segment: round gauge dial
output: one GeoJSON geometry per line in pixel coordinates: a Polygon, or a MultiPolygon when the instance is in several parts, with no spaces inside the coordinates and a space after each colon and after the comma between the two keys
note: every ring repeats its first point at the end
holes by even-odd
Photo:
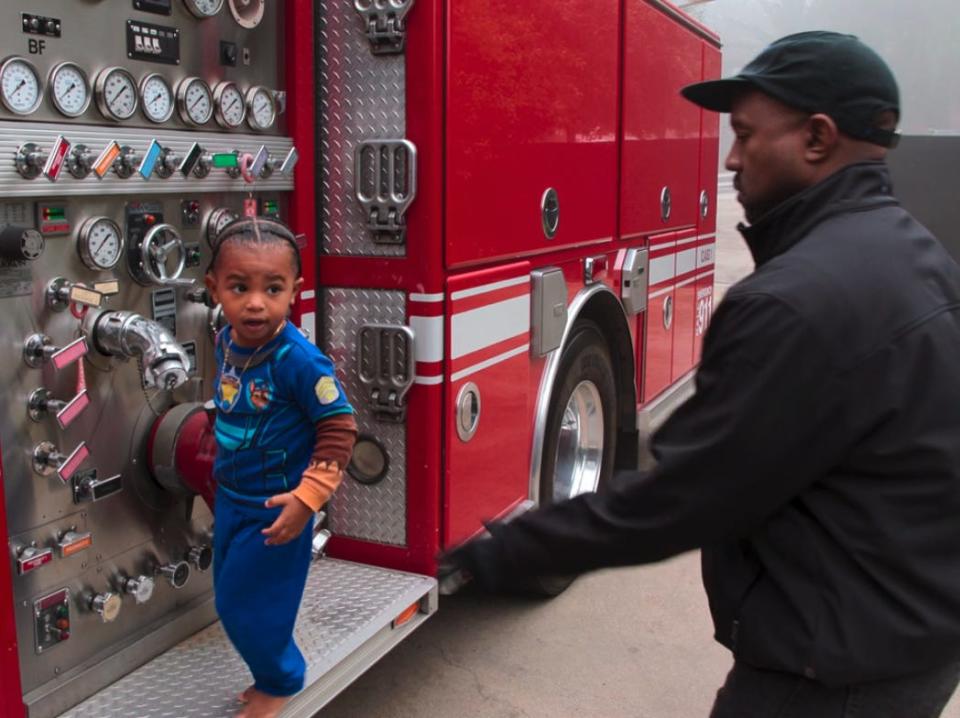
{"type": "Polygon", "coordinates": [[[136,83],[132,75],[122,68],[114,67],[101,71],[97,78],[95,85],[95,92],[97,104],[102,114],[110,119],[121,120],[126,120],[132,117],[136,111],[139,103],[136,83]]]}
{"type": "Polygon", "coordinates": [[[215,118],[221,126],[232,129],[241,126],[246,115],[246,103],[243,95],[236,83],[227,81],[219,84],[214,91],[215,113],[215,118]]]}
{"type": "Polygon", "coordinates": [[[77,238],[77,245],[80,256],[84,264],[92,270],[108,270],[114,267],[119,262],[124,246],[124,238],[118,225],[107,217],[94,217],[88,219],[81,225],[77,238]]]}
{"type": "Polygon", "coordinates": [[[91,102],[91,92],[86,73],[77,65],[69,62],[57,64],[51,71],[49,82],[52,102],[56,109],[64,115],[70,117],[77,117],[85,112],[91,102]]]}
{"type": "Polygon", "coordinates": [[[212,211],[207,219],[206,226],[206,235],[208,244],[213,247],[216,239],[219,234],[226,226],[240,217],[239,213],[231,209],[222,207],[212,211]]]}
{"type": "Polygon", "coordinates": [[[153,122],[160,123],[167,121],[172,115],[174,108],[174,99],[172,90],[168,82],[161,74],[151,73],[144,77],[140,84],[140,94],[144,115],[153,122]]]}
{"type": "Polygon", "coordinates": [[[223,6],[224,0],[184,0],[184,3],[189,11],[195,16],[199,18],[206,18],[215,16],[220,12],[223,6]]]}
{"type": "Polygon", "coordinates": [[[277,108],[273,93],[265,87],[257,86],[250,89],[247,94],[248,122],[253,129],[260,130],[266,130],[272,127],[276,121],[277,115],[277,108]]]}
{"type": "Polygon", "coordinates": [[[9,111],[21,115],[31,114],[38,108],[42,100],[42,85],[40,77],[32,63],[20,57],[9,57],[0,66],[0,98],[3,104],[9,111]]]}
{"type": "Polygon", "coordinates": [[[181,118],[190,125],[202,125],[207,123],[213,113],[214,106],[212,93],[207,83],[197,77],[188,77],[181,82],[177,91],[177,105],[181,118]]]}

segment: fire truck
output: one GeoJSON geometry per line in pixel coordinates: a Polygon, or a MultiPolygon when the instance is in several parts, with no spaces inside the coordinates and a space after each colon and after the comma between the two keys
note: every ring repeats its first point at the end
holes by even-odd
{"type": "Polygon", "coordinates": [[[283,715],[310,716],[438,609],[437,554],[483,531],[482,521],[599,488],[617,467],[637,461],[637,436],[690,377],[713,302],[718,119],[681,99],[680,86],[720,75],[719,39],[665,0],[569,0],[562,4],[497,0],[12,0],[0,9],[0,352],[2,476],[0,533],[6,536],[9,560],[0,562],[0,716],[231,716],[249,676],[216,622],[212,591],[211,440],[205,428],[215,369],[212,338],[224,321],[203,290],[202,279],[218,230],[240,215],[277,216],[302,235],[305,281],[291,320],[334,360],[362,432],[343,483],[325,510],[295,636],[310,664],[307,685],[283,715]]]}

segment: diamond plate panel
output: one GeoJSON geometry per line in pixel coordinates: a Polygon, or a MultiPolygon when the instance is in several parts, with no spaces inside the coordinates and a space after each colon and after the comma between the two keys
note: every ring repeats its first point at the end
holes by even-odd
{"type": "Polygon", "coordinates": [[[323,313],[325,324],[324,350],[340,370],[340,376],[348,396],[356,411],[356,418],[361,432],[374,436],[383,444],[389,454],[389,472],[382,481],[374,485],[364,485],[354,480],[347,474],[334,496],[329,513],[330,527],[334,534],[394,545],[406,545],[406,425],[376,421],[370,408],[367,390],[358,378],[357,335],[361,326],[368,323],[404,325],[405,321],[405,296],[404,292],[337,288],[323,291],[323,313]]]}
{"type": "Polygon", "coordinates": [[[405,55],[372,56],[362,19],[355,9],[353,0],[326,0],[318,3],[317,27],[322,48],[318,62],[319,132],[318,143],[322,201],[321,220],[322,227],[321,250],[325,254],[371,256],[404,256],[406,245],[383,245],[374,243],[370,232],[366,229],[364,212],[355,197],[354,172],[354,150],[362,140],[405,138],[405,55]]]}
{"type": "MultiPolygon", "coordinates": [[[[215,623],[62,715],[61,718],[212,718],[234,716],[240,706],[236,698],[251,682],[250,674],[224,633],[221,624],[215,623]]],[[[324,558],[311,569],[294,635],[308,663],[308,684],[317,680],[396,616],[399,611],[429,591],[434,581],[429,578],[324,558]]]]}

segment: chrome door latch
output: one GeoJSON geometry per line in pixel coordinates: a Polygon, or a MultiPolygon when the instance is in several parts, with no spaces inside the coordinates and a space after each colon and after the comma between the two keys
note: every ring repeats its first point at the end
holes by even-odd
{"type": "Polygon", "coordinates": [[[357,148],[355,154],[355,187],[357,199],[363,208],[367,219],[367,226],[373,233],[373,242],[381,244],[401,244],[405,241],[406,231],[405,213],[416,196],[416,171],[417,155],[415,146],[407,140],[374,140],[362,142],[357,148]]]}
{"type": "Polygon", "coordinates": [[[358,374],[362,383],[367,386],[374,413],[378,421],[401,422],[405,419],[405,397],[415,379],[414,332],[409,326],[369,324],[362,327],[358,334],[358,374]]]}
{"type": "Polygon", "coordinates": [[[404,52],[406,39],[406,17],[413,5],[415,0],[354,0],[354,7],[362,17],[366,25],[367,34],[373,55],[399,54],[404,52]]]}

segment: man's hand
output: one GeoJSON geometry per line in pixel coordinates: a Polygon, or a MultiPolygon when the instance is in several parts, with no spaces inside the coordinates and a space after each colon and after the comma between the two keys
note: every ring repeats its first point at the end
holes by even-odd
{"type": "Polygon", "coordinates": [[[261,532],[267,537],[265,545],[281,545],[289,542],[300,535],[312,515],[313,511],[291,493],[283,493],[271,497],[264,503],[267,508],[283,506],[281,513],[272,525],[261,532]]]}

